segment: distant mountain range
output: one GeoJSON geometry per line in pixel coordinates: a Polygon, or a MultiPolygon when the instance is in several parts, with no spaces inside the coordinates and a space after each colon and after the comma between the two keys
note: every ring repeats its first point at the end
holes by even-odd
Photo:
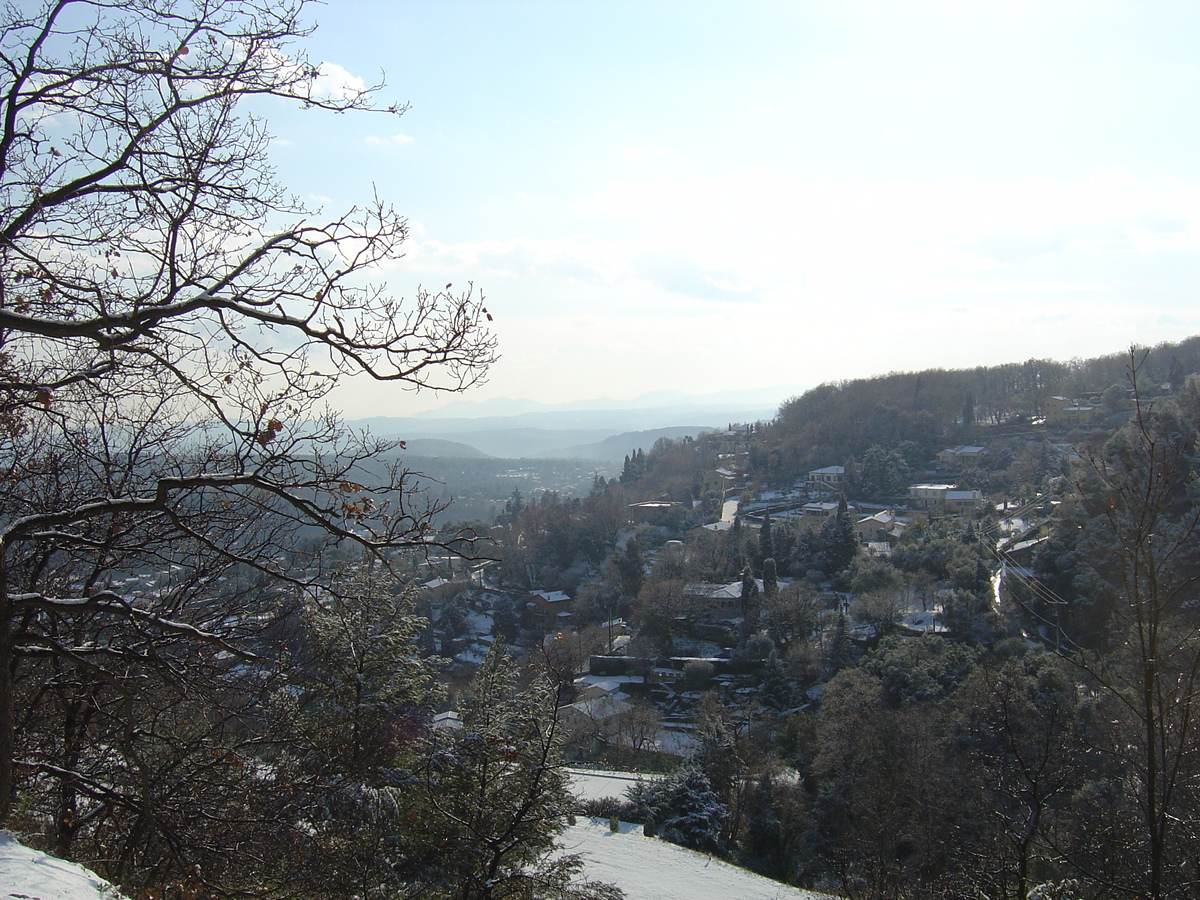
{"type": "Polygon", "coordinates": [[[726,428],[731,424],[771,419],[790,394],[784,388],[774,391],[725,392],[708,395],[692,395],[662,390],[625,402],[597,400],[550,405],[532,401],[497,399],[479,402],[458,400],[438,410],[409,417],[374,417],[352,421],[353,426],[369,428],[377,437],[404,439],[411,454],[425,456],[587,459],[619,463],[627,453],[640,448],[648,451],[661,436],[673,439],[726,428]]]}
{"type": "Polygon", "coordinates": [[[548,413],[556,415],[575,413],[591,414],[601,412],[631,413],[641,411],[654,413],[720,409],[727,410],[769,410],[767,417],[772,417],[784,401],[802,393],[806,388],[774,387],[723,391],[700,395],[674,390],[660,390],[646,393],[630,400],[615,400],[611,398],[596,398],[553,404],[521,399],[497,398],[479,401],[458,397],[440,408],[415,415],[419,419],[506,418],[548,413]]]}

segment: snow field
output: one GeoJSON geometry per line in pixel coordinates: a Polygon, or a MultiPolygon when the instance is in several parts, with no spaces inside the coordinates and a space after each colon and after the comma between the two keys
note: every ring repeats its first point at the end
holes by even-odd
{"type": "Polygon", "coordinates": [[[8,833],[0,832],[0,890],[5,892],[0,897],[33,900],[126,900],[123,896],[108,883],[80,865],[61,860],[24,846],[8,833]]]}
{"type": "Polygon", "coordinates": [[[603,819],[582,819],[559,836],[563,851],[582,855],[587,878],[614,884],[624,891],[628,900],[834,900],[828,896],[790,887],[711,857],[643,834],[642,826],[621,822],[619,833],[611,832],[603,819]]]}

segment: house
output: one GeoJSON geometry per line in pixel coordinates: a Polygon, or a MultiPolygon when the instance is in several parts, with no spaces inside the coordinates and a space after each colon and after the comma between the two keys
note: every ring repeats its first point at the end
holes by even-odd
{"type": "Polygon", "coordinates": [[[893,543],[902,535],[905,525],[891,510],[884,510],[872,515],[861,518],[854,523],[854,531],[860,542],[865,544],[874,542],[893,543]]]}
{"type": "Polygon", "coordinates": [[[732,529],[734,523],[731,521],[720,521],[695,527],[688,532],[689,535],[703,533],[716,533],[714,534],[724,533],[732,529]]]}
{"type": "Polygon", "coordinates": [[[1008,566],[1010,571],[1015,571],[1026,576],[1032,576],[1036,552],[1044,544],[1051,540],[1047,534],[1039,537],[1023,540],[1005,547],[1001,552],[1004,563],[1008,566]]]}
{"type": "Polygon", "coordinates": [[[829,501],[810,501],[801,506],[799,518],[791,515],[785,517],[795,521],[799,528],[817,531],[824,525],[827,520],[836,516],[839,508],[839,502],[829,501]]]}
{"type": "Polygon", "coordinates": [[[529,592],[530,599],[528,606],[533,609],[536,614],[544,618],[552,618],[560,621],[570,616],[572,611],[571,598],[565,593],[561,591],[534,590],[529,592]]]}
{"type": "Polygon", "coordinates": [[[959,489],[957,485],[949,484],[926,484],[911,485],[908,490],[909,501],[913,508],[927,511],[933,515],[950,514],[959,514],[972,511],[982,505],[983,499],[981,491],[977,489],[959,489]]]}
{"type": "Polygon", "coordinates": [[[431,724],[431,728],[442,730],[460,730],[462,727],[461,715],[456,711],[451,710],[434,715],[431,724]]]}
{"type": "MultiPolygon", "coordinates": [[[[690,583],[684,586],[684,597],[685,605],[693,615],[714,618],[733,618],[741,614],[742,582],[739,580],[728,584],[690,583]]],[[[760,595],[764,589],[762,579],[756,579],[760,595]]]]}
{"type": "Polygon", "coordinates": [[[949,514],[964,514],[972,512],[983,504],[982,492],[978,489],[960,490],[947,490],[943,503],[943,510],[949,514]]]}
{"type": "Polygon", "coordinates": [[[661,525],[666,523],[672,513],[682,508],[682,504],[672,501],[658,500],[656,501],[646,501],[627,505],[630,520],[636,522],[643,522],[656,525],[661,525]]]}
{"type": "Polygon", "coordinates": [[[1103,407],[1078,403],[1062,396],[1055,396],[1046,400],[1044,404],[1046,425],[1058,427],[1081,427],[1101,423],[1106,415],[1103,407]]]}
{"type": "Polygon", "coordinates": [[[584,674],[575,678],[573,683],[576,702],[606,695],[614,695],[619,693],[630,694],[629,685],[643,685],[646,681],[645,676],[635,675],[612,675],[584,674]]]}
{"type": "Polygon", "coordinates": [[[822,468],[811,470],[808,474],[808,491],[813,492],[837,492],[842,489],[845,477],[845,466],[827,466],[822,468]]]}
{"type": "Polygon", "coordinates": [[[975,464],[986,451],[983,446],[960,446],[945,449],[937,453],[937,461],[944,467],[950,469],[959,469],[966,465],[975,464]]]}
{"type": "Polygon", "coordinates": [[[628,714],[632,708],[628,697],[621,692],[602,694],[561,707],[558,711],[558,719],[566,734],[569,742],[590,741],[595,744],[605,743],[616,737],[620,728],[620,718],[628,714]]]}

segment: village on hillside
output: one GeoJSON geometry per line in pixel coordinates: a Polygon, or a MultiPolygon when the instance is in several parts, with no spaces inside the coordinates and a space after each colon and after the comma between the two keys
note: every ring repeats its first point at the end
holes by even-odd
{"type": "MultiPolygon", "coordinates": [[[[979,474],[1033,448],[1042,464],[1061,474],[1082,436],[1111,426],[1114,404],[1055,396],[1045,401],[1039,416],[1017,426],[1002,423],[976,429],[982,443],[947,446],[909,471],[922,477],[892,488],[890,503],[865,500],[861,464],[815,467],[787,486],[767,487],[748,470],[757,428],[746,424],[709,436],[719,464],[701,477],[712,520],[680,527],[705,501],[644,500],[626,503],[610,560],[589,567],[573,592],[554,584],[525,587],[512,583],[511,568],[494,559],[475,562],[425,558],[419,570],[438,576],[421,581],[420,611],[428,617],[427,647],[467,671],[482,660],[499,634],[514,647],[552,659],[564,683],[559,714],[572,758],[662,766],[696,753],[696,734],[718,705],[727,724],[748,736],[764,718],[775,722],[818,701],[829,674],[886,635],[933,636],[960,641],[1001,615],[1006,598],[1027,596],[1035,550],[1047,540],[1046,527],[1058,499],[1051,482],[992,497],[979,474]],[[983,561],[968,578],[877,579],[898,546],[935,533],[967,536],[983,561]],[[781,575],[774,559],[794,552],[778,544],[833,534],[839,526],[846,534],[841,577],[815,566],[781,575]],[[593,580],[630,558],[633,545],[640,571],[630,577],[642,594],[597,603],[593,580]],[[737,556],[738,577],[719,581],[689,578],[730,552],[737,556]],[[987,595],[987,603],[963,610],[962,587],[987,595]],[[658,595],[646,586],[670,572],[658,595]],[[845,576],[851,564],[859,570],[859,583],[845,576]]],[[[493,526],[491,555],[505,557],[505,529],[493,526]]],[[[457,727],[457,714],[450,708],[434,720],[437,727],[457,727]]],[[[1043,626],[1040,637],[1053,643],[1053,629],[1043,626]]]]}

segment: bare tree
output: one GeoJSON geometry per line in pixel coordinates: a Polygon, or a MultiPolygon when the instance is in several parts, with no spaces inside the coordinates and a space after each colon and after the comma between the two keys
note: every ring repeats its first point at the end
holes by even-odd
{"type": "Polygon", "coordinates": [[[1112,722],[1100,747],[1116,771],[1129,807],[1140,812],[1140,826],[1127,847],[1127,863],[1114,873],[1097,868],[1088,874],[1129,895],[1156,898],[1192,895],[1198,882],[1193,864],[1179,865],[1200,839],[1195,827],[1200,800],[1196,787],[1200,764],[1196,717],[1200,709],[1200,631],[1196,605],[1200,597],[1200,500],[1196,452],[1197,422],[1168,403],[1154,405],[1141,398],[1138,375],[1146,353],[1130,351],[1130,376],[1135,410],[1131,422],[1106,443],[1102,451],[1081,461],[1075,484],[1084,515],[1077,527],[1096,551],[1085,556],[1090,584],[1087,608],[1075,616],[1080,633],[1093,635],[1094,651],[1073,647],[1069,657],[1086,669],[1101,697],[1104,720],[1112,722]]]}
{"type": "Polygon", "coordinates": [[[401,256],[406,221],[380,200],[324,222],[295,202],[273,178],[264,123],[242,111],[241,101],[265,95],[328,111],[404,111],[376,104],[377,89],[338,85],[294,48],[309,31],[301,18],[308,0],[47,0],[6,6],[0,14],[0,573],[0,823],[9,817],[17,773],[72,784],[66,804],[84,788],[97,811],[111,785],[70,767],[70,753],[17,759],[20,753],[47,748],[47,718],[56,719],[64,746],[80,741],[78,715],[67,728],[67,712],[109,704],[129,743],[128,760],[138,760],[135,706],[155,693],[136,687],[152,676],[166,694],[185,690],[201,658],[228,670],[230,658],[260,664],[273,599],[229,583],[238,573],[256,572],[286,586],[321,580],[320,566],[297,563],[296,548],[351,542],[374,554],[429,547],[436,505],[426,501],[391,444],[349,431],[323,401],[336,380],[356,373],[411,389],[462,390],[483,378],[495,352],[481,297],[471,290],[418,291],[406,300],[367,280],[372,266],[401,256]],[[16,720],[14,696],[18,686],[39,714],[16,720]]]}
{"type": "Polygon", "coordinates": [[[1000,665],[977,665],[956,701],[963,710],[967,747],[986,777],[978,779],[987,801],[983,808],[996,825],[984,833],[996,835],[994,841],[982,840],[973,851],[989,864],[977,866],[980,876],[988,880],[991,896],[1027,898],[1038,862],[1061,860],[1066,854],[1055,847],[1055,829],[1066,831],[1056,820],[1056,809],[1078,785],[1084,749],[1076,734],[1079,700],[1075,683],[1066,664],[1048,652],[1029,653],[1000,665]]]}

